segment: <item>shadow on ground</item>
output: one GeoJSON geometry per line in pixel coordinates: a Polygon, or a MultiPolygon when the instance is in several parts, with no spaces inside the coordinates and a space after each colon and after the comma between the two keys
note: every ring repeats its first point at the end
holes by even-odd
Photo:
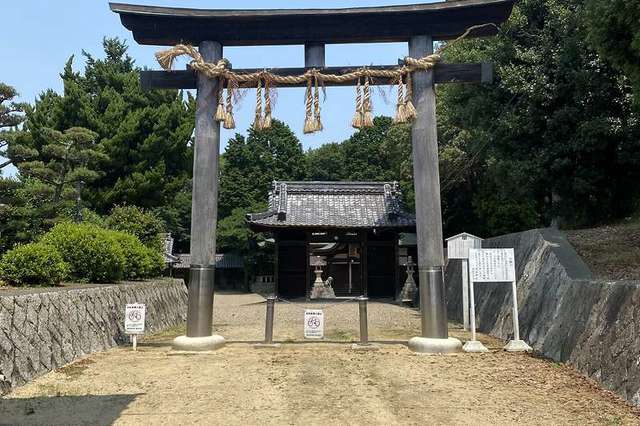
{"type": "Polygon", "coordinates": [[[14,426],[23,425],[111,425],[119,418],[121,414],[136,398],[137,394],[129,395],[97,395],[75,396],[61,396],[26,398],[0,398],[0,426],[10,425],[14,426]]]}

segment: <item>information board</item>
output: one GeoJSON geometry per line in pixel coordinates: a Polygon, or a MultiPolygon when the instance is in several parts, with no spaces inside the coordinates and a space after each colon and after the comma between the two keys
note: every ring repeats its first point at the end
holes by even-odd
{"type": "Polygon", "coordinates": [[[125,333],[128,334],[135,335],[144,334],[145,326],[145,322],[146,306],[143,304],[127,304],[125,311],[125,333]]]}
{"type": "Polygon", "coordinates": [[[304,317],[304,337],[310,339],[322,339],[324,336],[324,316],[322,310],[305,310],[304,317]]]}
{"type": "Polygon", "coordinates": [[[515,272],[514,248],[508,248],[506,249],[469,249],[469,262],[471,282],[512,282],[516,281],[515,272]]]}

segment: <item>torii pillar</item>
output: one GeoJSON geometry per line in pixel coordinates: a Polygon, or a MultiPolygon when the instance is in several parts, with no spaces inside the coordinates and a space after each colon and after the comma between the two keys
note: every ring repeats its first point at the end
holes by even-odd
{"type": "MultiPolygon", "coordinates": [[[[412,125],[412,147],[414,178],[419,285],[422,336],[410,339],[409,348],[418,353],[450,353],[460,351],[462,347],[460,340],[449,338],[443,273],[444,263],[439,164],[436,113],[436,100],[434,84],[434,70],[415,72],[413,78],[413,101],[418,114],[412,125]]],[[[425,57],[433,53],[433,40],[431,36],[413,36],[409,42],[409,56],[415,58],[425,57]]]]}
{"type": "MultiPolygon", "coordinates": [[[[198,75],[197,82],[194,155],[192,189],[191,234],[190,248],[191,260],[189,276],[188,295],[187,328],[186,335],[178,336],[173,343],[174,350],[201,351],[214,350],[223,346],[225,341],[223,337],[212,333],[213,304],[216,250],[216,234],[218,203],[218,183],[220,135],[220,123],[213,120],[218,102],[218,80],[209,78],[204,75],[198,75]]],[[[199,52],[206,61],[215,63],[222,58],[223,47],[219,42],[203,41],[199,45],[199,52]]]]}

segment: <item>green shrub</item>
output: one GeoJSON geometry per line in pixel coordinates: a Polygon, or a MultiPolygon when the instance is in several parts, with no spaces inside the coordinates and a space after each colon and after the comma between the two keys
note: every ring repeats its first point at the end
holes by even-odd
{"type": "Polygon", "coordinates": [[[96,225],[84,223],[80,224],[68,223],[60,223],[54,227],[42,237],[41,241],[57,249],[70,267],[70,277],[76,280],[86,282],[113,282],[123,278],[126,259],[123,251],[113,233],[96,225]]]}
{"type": "Polygon", "coordinates": [[[0,279],[14,285],[18,285],[37,286],[37,285],[48,286],[57,285],[67,277],[69,272],[69,266],[64,261],[60,253],[52,246],[42,243],[32,243],[25,245],[20,245],[5,253],[0,261],[0,279]]]}
{"type": "Polygon", "coordinates": [[[144,245],[137,237],[123,232],[113,231],[109,231],[111,236],[115,240],[122,250],[125,258],[125,262],[123,270],[125,279],[141,279],[154,277],[160,275],[164,267],[164,258],[158,251],[144,245]]]}
{"type": "Polygon", "coordinates": [[[161,233],[165,232],[165,227],[163,222],[158,216],[139,207],[135,206],[117,206],[112,209],[110,214],[105,221],[106,227],[113,230],[124,232],[138,237],[143,244],[156,250],[161,252],[162,248],[161,233]]]}

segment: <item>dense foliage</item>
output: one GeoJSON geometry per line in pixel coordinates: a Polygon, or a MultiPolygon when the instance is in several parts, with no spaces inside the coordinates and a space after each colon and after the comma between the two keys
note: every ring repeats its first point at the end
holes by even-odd
{"type": "Polygon", "coordinates": [[[18,126],[24,121],[23,113],[26,105],[13,101],[18,94],[16,90],[12,87],[0,82],[0,175],[3,168],[11,164],[11,160],[6,158],[6,149],[16,132],[18,126]]]}
{"type": "Polygon", "coordinates": [[[584,1],[522,0],[516,4],[511,18],[497,37],[484,40],[472,40],[452,48],[446,57],[450,61],[489,60],[496,64],[497,80],[495,84],[481,87],[453,85],[440,88],[439,99],[441,144],[459,150],[457,172],[443,177],[448,220],[465,217],[457,226],[466,225],[468,229],[488,235],[547,225],[555,221],[566,227],[579,227],[617,220],[631,214],[640,194],[635,184],[640,176],[640,127],[636,113],[632,107],[632,94],[624,76],[604,61],[587,42],[584,1]]]}
{"type": "Polygon", "coordinates": [[[40,241],[57,249],[70,267],[69,277],[73,280],[83,282],[93,282],[100,283],[121,280],[124,276],[124,267],[126,260],[123,250],[110,232],[97,226],[90,224],[61,223],[53,227],[49,232],[44,235],[40,241]]]}
{"type": "Polygon", "coordinates": [[[69,278],[81,282],[112,282],[124,279],[140,279],[156,276],[160,274],[164,265],[162,256],[157,250],[147,247],[135,236],[121,232],[105,229],[90,223],[77,224],[71,223],[60,223],[54,227],[42,237],[40,241],[58,250],[69,267],[69,278]]]}
{"type": "Polygon", "coordinates": [[[636,0],[587,0],[586,5],[587,20],[586,25],[588,39],[601,56],[623,71],[625,75],[633,83],[636,104],[639,108],[640,79],[640,2],[636,0]]]}
{"type": "Polygon", "coordinates": [[[0,260],[0,280],[13,285],[26,286],[52,286],[57,285],[67,277],[69,272],[69,267],[62,257],[58,250],[48,244],[38,243],[32,243],[24,245],[19,245],[5,253],[0,260]]]}
{"type": "MultiPolygon", "coordinates": [[[[50,90],[40,95],[34,104],[27,109],[23,129],[11,144],[7,153],[16,165],[23,181],[32,180],[33,189],[28,196],[24,194],[9,194],[14,198],[18,196],[17,204],[43,207],[33,216],[48,220],[34,224],[30,215],[17,211],[11,220],[27,222],[32,238],[58,221],[76,217],[80,208],[87,207],[101,214],[106,214],[116,205],[134,205],[155,212],[171,229],[175,236],[184,239],[188,232],[190,215],[190,185],[192,154],[191,141],[194,119],[194,100],[176,91],[145,91],[140,87],[138,69],[126,52],[126,46],[119,39],[104,39],[104,58],[98,59],[84,52],[85,68],[83,74],[72,71],[73,57],[69,59],[61,75],[65,90],[61,95],[50,90]],[[64,166],[57,157],[70,139],[77,136],[81,137],[78,155],[64,166]],[[55,191],[76,199],[73,208],[56,202],[55,191]],[[44,205],[38,199],[49,197],[52,202],[44,205]],[[79,191],[82,197],[80,202],[74,194],[79,191]],[[53,177],[53,193],[49,188],[53,177]]],[[[23,241],[18,234],[6,235],[10,242],[23,241]]]]}
{"type": "Polygon", "coordinates": [[[159,253],[162,251],[163,247],[161,239],[161,234],[165,232],[165,226],[162,220],[155,213],[147,211],[137,206],[115,206],[104,220],[104,226],[110,229],[130,234],[138,238],[143,244],[159,253]]]}

